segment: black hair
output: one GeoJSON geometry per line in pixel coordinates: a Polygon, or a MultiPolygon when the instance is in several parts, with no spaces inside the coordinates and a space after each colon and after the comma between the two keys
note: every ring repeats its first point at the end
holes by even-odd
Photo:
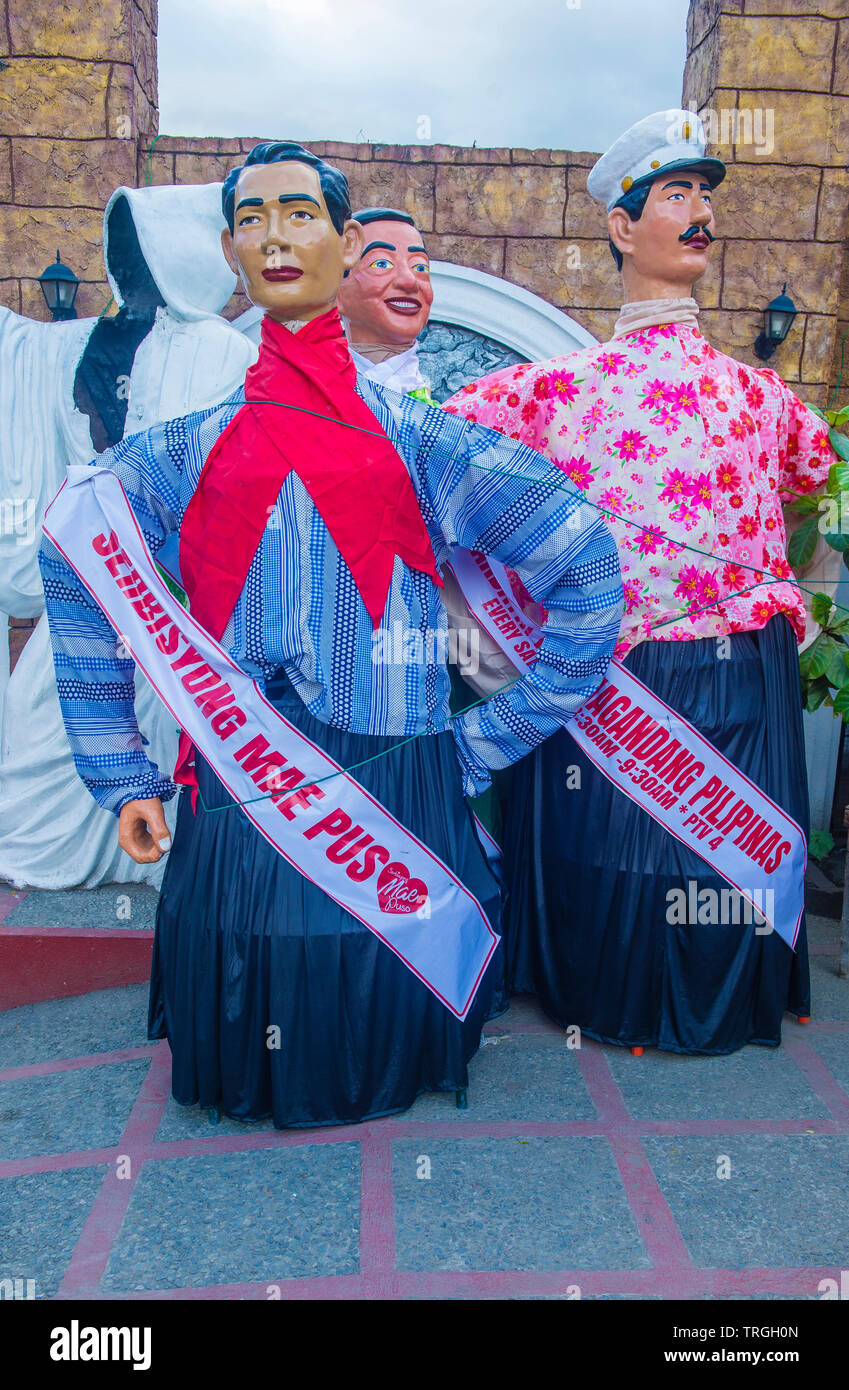
{"type": "Polygon", "coordinates": [[[370,207],[359,210],[353,214],[354,219],[362,225],[367,225],[372,222],[379,221],[394,221],[403,222],[415,227],[415,220],[407,213],[397,209],[378,207],[370,207]]]}
{"type": "MultiPolygon", "coordinates": [[[[633,222],[641,219],[655,175],[652,177],[634,184],[614,206],[624,208],[633,222]]],[[[623,264],[623,256],[610,237],[608,237],[609,246],[617,266],[617,270],[621,271],[623,264]]]]}
{"type": "Polygon", "coordinates": [[[295,142],[264,142],[253,147],[247,156],[243,165],[231,170],[222,186],[222,211],[231,233],[234,229],[235,192],[239,177],[246,167],[282,162],[298,162],[314,168],[318,173],[322,195],[335,230],[341,235],[346,221],[351,217],[350,196],[346,177],[341,171],[295,142]]]}

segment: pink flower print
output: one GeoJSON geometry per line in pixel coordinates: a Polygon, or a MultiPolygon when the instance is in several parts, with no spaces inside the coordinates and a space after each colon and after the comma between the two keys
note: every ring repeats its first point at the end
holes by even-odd
{"type": "Polygon", "coordinates": [[[730,421],[728,427],[729,432],[734,439],[741,441],[747,437],[747,428],[742,418],[735,418],[730,421]]]}
{"type": "Polygon", "coordinates": [[[745,411],[741,411],[740,420],[745,427],[748,434],[753,436],[756,432],[756,425],[751,415],[745,411]]]}
{"type": "Polygon", "coordinates": [[[582,491],[586,491],[592,481],[592,471],[589,463],[583,455],[570,458],[570,459],[561,466],[567,477],[582,491]]]}
{"type": "Polygon", "coordinates": [[[695,565],[684,565],[679,572],[679,581],[674,591],[675,596],[681,598],[686,604],[696,604],[701,591],[702,578],[699,568],[695,565]]]}
{"type": "Polygon", "coordinates": [[[739,489],[741,485],[741,478],[737,469],[731,463],[723,463],[716,469],[716,480],[717,486],[720,492],[725,493],[739,489]]]}
{"type": "Polygon", "coordinates": [[[672,411],[665,407],[656,415],[656,423],[663,428],[668,435],[674,433],[679,427],[679,419],[672,411]]]}
{"type": "Polygon", "coordinates": [[[598,361],[598,367],[604,376],[613,376],[617,375],[620,367],[624,366],[627,360],[623,354],[612,352],[607,352],[602,354],[598,361]]]}
{"type": "Polygon", "coordinates": [[[598,500],[600,507],[604,509],[608,520],[613,520],[620,517],[626,496],[625,490],[620,487],[611,487],[601,493],[598,500]]]}
{"type": "Polygon", "coordinates": [[[759,410],[763,404],[764,400],[764,393],[759,383],[753,382],[746,391],[745,395],[747,403],[752,410],[759,410]]]}
{"type": "Polygon", "coordinates": [[[673,409],[679,410],[691,417],[695,416],[698,410],[698,398],[694,387],[689,382],[683,382],[678,385],[670,395],[669,402],[673,409]]]}
{"type": "Polygon", "coordinates": [[[647,383],[640,407],[654,410],[666,404],[667,398],[667,384],[658,378],[647,383]]]}
{"type": "Polygon", "coordinates": [[[665,538],[665,534],[657,527],[649,527],[641,533],[637,548],[640,554],[645,555],[652,555],[656,554],[658,547],[665,538]]]}
{"type": "Polygon", "coordinates": [[[483,400],[497,402],[509,393],[509,388],[501,382],[493,382],[482,390],[481,397],[483,400]]]}
{"type": "Polygon", "coordinates": [[[719,585],[714,574],[706,572],[701,575],[698,598],[700,607],[707,607],[715,603],[719,596],[719,585]]]}
{"type": "Polygon", "coordinates": [[[738,519],[737,526],[737,534],[747,539],[751,539],[758,533],[758,525],[756,517],[751,515],[744,514],[738,519]]]}
{"type": "Polygon", "coordinates": [[[640,604],[641,598],[639,581],[633,580],[628,580],[623,583],[623,592],[625,604],[625,615],[629,614],[640,604]]]}
{"type": "Polygon", "coordinates": [[[664,486],[660,494],[660,500],[672,503],[676,503],[685,499],[689,491],[689,476],[679,469],[667,469],[664,473],[662,479],[664,486]]]}
{"type": "Polygon", "coordinates": [[[521,418],[524,423],[529,424],[534,420],[538,413],[538,404],[532,399],[524,402],[521,409],[521,418]]]}
{"type": "Polygon", "coordinates": [[[620,457],[623,461],[635,459],[647,442],[647,438],[635,430],[625,430],[614,443],[614,447],[619,451],[620,457]]]}
{"type": "Polygon", "coordinates": [[[573,372],[557,371],[550,374],[547,379],[548,391],[551,398],[571,405],[579,393],[578,388],[581,380],[577,381],[573,372]]]}
{"type": "Polygon", "coordinates": [[[712,502],[712,493],[710,475],[706,473],[699,473],[692,480],[690,497],[693,502],[705,508],[710,509],[712,502]]]}
{"type": "Polygon", "coordinates": [[[601,402],[597,402],[590,407],[583,417],[581,423],[582,430],[591,428],[594,429],[605,420],[605,412],[601,402]]]}

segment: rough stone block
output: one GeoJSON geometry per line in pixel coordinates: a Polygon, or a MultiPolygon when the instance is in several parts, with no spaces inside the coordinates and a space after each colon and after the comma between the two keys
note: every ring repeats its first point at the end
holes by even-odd
{"type": "Polygon", "coordinates": [[[718,25],[703,40],[698,46],[688,52],[683,76],[684,108],[699,111],[708,102],[717,86],[719,69],[720,31],[718,25]]]}
{"type": "Polygon", "coordinates": [[[834,352],[835,342],[836,318],[830,316],[810,314],[806,317],[800,375],[801,381],[806,384],[822,384],[827,382],[834,352]]]}
{"type": "Polygon", "coordinates": [[[771,88],[799,92],[826,92],[830,89],[835,24],[830,20],[811,17],[780,17],[773,14],[759,18],[747,13],[745,17],[723,16],[720,28],[721,42],[717,45],[719,84],[724,87],[747,87],[753,83],[768,83],[771,88]]]}
{"type": "Polygon", "coordinates": [[[606,309],[574,308],[569,311],[572,318],[593,335],[599,343],[605,343],[612,337],[613,329],[619,310],[613,307],[606,309]]]}
{"type": "Polygon", "coordinates": [[[696,283],[694,291],[694,296],[702,307],[706,309],[719,307],[722,282],[722,266],[724,251],[724,244],[719,240],[711,248],[705,273],[696,283]]]}
{"type": "Polygon", "coordinates": [[[836,314],[841,261],[840,246],[834,243],[729,240],[725,247],[722,307],[732,309],[753,309],[762,311],[786,281],[788,293],[798,310],[815,313],[836,314]]]}
{"type": "Polygon", "coordinates": [[[729,14],[741,14],[743,10],[743,0],[697,0],[689,6],[686,31],[688,51],[700,44],[706,35],[721,16],[729,14]]]}
{"type": "Polygon", "coordinates": [[[837,93],[849,94],[849,20],[845,20],[838,25],[838,32],[837,43],[834,60],[833,91],[837,93]]]}
{"type": "Polygon", "coordinates": [[[0,0],[0,55],[9,55],[10,49],[8,27],[8,0],[0,0]]]}
{"type": "Polygon", "coordinates": [[[573,161],[573,157],[568,151],[542,148],[534,149],[515,147],[510,150],[511,163],[518,165],[532,165],[539,164],[551,166],[567,165],[573,161]]]}
{"type": "Polygon", "coordinates": [[[567,194],[564,225],[564,234],[566,238],[589,238],[606,237],[606,214],[604,206],[591,197],[586,190],[588,171],[585,167],[570,165],[567,170],[567,194]]]}
{"type": "Polygon", "coordinates": [[[505,242],[504,238],[460,236],[430,232],[427,236],[426,246],[431,259],[451,262],[499,276],[503,275],[505,251],[505,242]]]}
{"type": "Polygon", "coordinates": [[[152,154],[149,147],[139,146],[138,173],[138,181],[140,186],[168,184],[176,182],[175,173],[175,155],[167,151],[161,151],[159,144],[153,147],[152,154]]]}
{"type": "Polygon", "coordinates": [[[507,170],[494,165],[477,167],[438,165],[436,179],[436,229],[443,232],[520,236],[561,236],[565,198],[565,175],[563,169],[538,166],[516,166],[507,170]]]}
{"type": "Polygon", "coordinates": [[[0,142],[0,204],[13,201],[13,195],[11,153],[11,143],[8,137],[1,137],[0,142]]]}
{"type": "Polygon", "coordinates": [[[13,0],[9,7],[9,24],[13,54],[59,56],[67,58],[132,60],[131,7],[127,0],[115,0],[103,5],[89,3],[83,6],[66,0],[28,0],[24,5],[13,0]]]}
{"type": "Polygon", "coordinates": [[[175,182],[179,184],[202,184],[224,180],[227,175],[240,161],[241,156],[212,154],[208,153],[179,153],[174,156],[175,168],[175,182]]]}
{"type": "Polygon", "coordinates": [[[768,239],[779,237],[783,240],[812,240],[816,234],[817,206],[820,178],[820,170],[809,167],[786,167],[775,165],[731,164],[726,178],[713,194],[714,209],[719,233],[735,239],[743,238],[768,239]]]}
{"type": "Polygon", "coordinates": [[[392,206],[408,212],[415,220],[420,232],[430,232],[434,225],[434,166],[425,164],[382,163],[377,161],[361,162],[335,158],[332,162],[348,177],[353,210],[367,206],[392,206]]]}
{"type": "MultiPolygon", "coordinates": [[[[731,312],[725,309],[702,310],[699,321],[701,330],[712,346],[738,360],[755,367],[765,366],[754,354],[753,345],[763,326],[763,313],[754,310],[731,312]]],[[[769,366],[786,380],[798,378],[803,336],[797,321],[793,326],[789,336],[770,360],[769,366]]]]}
{"type": "Polygon", "coordinates": [[[0,80],[0,127],[6,134],[89,138],[107,134],[106,115],[106,98],[110,67],[108,63],[68,61],[62,58],[20,58],[11,59],[0,80]]]}
{"type": "Polygon", "coordinates": [[[849,212],[849,169],[828,169],[823,171],[817,210],[816,233],[817,239],[823,241],[843,241],[847,233],[847,212],[849,212]]]}
{"type": "Polygon", "coordinates": [[[20,283],[18,279],[7,278],[0,280],[0,305],[17,313],[21,313],[21,300],[20,283]]]}
{"type": "Polygon", "coordinates": [[[106,140],[29,139],[17,138],[12,141],[12,164],[14,172],[16,202],[20,205],[39,207],[50,205],[104,207],[113,190],[121,184],[136,185],[136,146],[134,141],[117,139],[106,140]]]}
{"type": "Polygon", "coordinates": [[[733,147],[736,162],[773,163],[844,168],[849,162],[849,96],[770,90],[740,91],[737,106],[742,110],[773,111],[774,149],[769,155],[759,154],[757,145],[740,141],[733,147]]]}
{"type": "Polygon", "coordinates": [[[802,14],[820,16],[832,19],[849,16],[849,0],[746,0],[745,7],[746,15],[783,15],[798,16],[802,14]]]}
{"type": "Polygon", "coordinates": [[[578,240],[571,242],[541,238],[508,240],[505,273],[506,278],[534,292],[558,307],[570,312],[575,307],[608,309],[621,304],[621,282],[606,241],[578,240]]]}
{"type": "Polygon", "coordinates": [[[34,208],[7,205],[0,207],[0,242],[3,246],[6,264],[23,277],[37,278],[55,259],[57,248],[64,263],[70,266],[79,279],[98,279],[104,274],[101,242],[102,212],[96,209],[34,208]]]}

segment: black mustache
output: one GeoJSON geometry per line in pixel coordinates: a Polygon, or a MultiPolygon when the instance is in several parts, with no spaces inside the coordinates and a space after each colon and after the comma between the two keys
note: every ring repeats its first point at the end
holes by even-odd
{"type": "Polygon", "coordinates": [[[706,226],[700,226],[693,224],[686,231],[679,236],[679,241],[687,243],[695,236],[701,234],[707,238],[709,243],[714,241],[715,237],[706,226]]]}

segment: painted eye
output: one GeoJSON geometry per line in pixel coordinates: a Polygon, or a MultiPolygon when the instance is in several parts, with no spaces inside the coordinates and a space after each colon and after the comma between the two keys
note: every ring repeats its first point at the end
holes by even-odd
{"type": "Polygon", "coordinates": [[[420,262],[413,265],[412,269],[418,273],[430,274],[430,269],[429,264],[424,262],[420,262]]]}
{"type": "Polygon", "coordinates": [[[238,220],[239,227],[247,226],[260,221],[259,217],[255,214],[244,214],[238,220]]]}
{"type": "Polygon", "coordinates": [[[313,220],[313,215],[305,209],[301,209],[299,210],[294,210],[291,214],[291,219],[299,218],[309,220],[313,220]]]}
{"type": "Polygon", "coordinates": [[[375,269],[382,271],[388,269],[393,268],[393,262],[385,257],[381,257],[372,262],[369,267],[375,269]]]}
{"type": "Polygon", "coordinates": [[[669,196],[668,201],[683,200],[683,193],[675,193],[669,196]]]}

